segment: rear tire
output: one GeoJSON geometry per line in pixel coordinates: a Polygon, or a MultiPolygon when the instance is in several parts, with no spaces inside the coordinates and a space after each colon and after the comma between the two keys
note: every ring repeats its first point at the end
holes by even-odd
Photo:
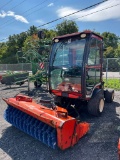
{"type": "Polygon", "coordinates": [[[107,90],[105,91],[104,92],[104,97],[106,102],[108,103],[112,103],[114,99],[114,90],[109,91],[107,90]]]}
{"type": "Polygon", "coordinates": [[[39,81],[34,81],[34,86],[37,88],[41,87],[42,83],[40,79],[39,81]]]}
{"type": "Polygon", "coordinates": [[[98,93],[93,97],[89,100],[88,105],[88,113],[95,116],[100,116],[104,109],[104,100],[103,91],[101,91],[98,93]]]}

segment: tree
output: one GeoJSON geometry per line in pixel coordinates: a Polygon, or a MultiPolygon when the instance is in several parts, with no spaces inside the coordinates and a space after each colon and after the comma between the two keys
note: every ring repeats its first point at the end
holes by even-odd
{"type": "Polygon", "coordinates": [[[115,56],[116,58],[120,58],[120,44],[119,42],[118,47],[115,51],[115,56]]]}
{"type": "Polygon", "coordinates": [[[114,48],[110,46],[108,47],[107,47],[105,52],[104,53],[104,57],[107,58],[114,58],[115,57],[114,48]]]}
{"type": "Polygon", "coordinates": [[[2,42],[4,43],[0,43],[0,63],[2,63],[2,59],[6,53],[8,46],[7,47],[6,43],[2,42]]]}
{"type": "Polygon", "coordinates": [[[115,50],[118,46],[119,37],[114,34],[114,33],[107,32],[103,32],[102,35],[104,39],[105,48],[110,47],[110,46],[114,48],[115,50]]]}
{"type": "Polygon", "coordinates": [[[48,40],[52,40],[55,36],[56,37],[57,34],[56,31],[51,29],[52,30],[43,29],[43,31],[45,34],[45,38],[50,39],[48,40]]]}
{"type": "Polygon", "coordinates": [[[17,38],[17,42],[16,42],[19,49],[21,49],[23,46],[25,39],[26,41],[27,36],[26,32],[22,32],[22,33],[15,35],[17,36],[16,40],[17,38]]]}
{"type": "Polygon", "coordinates": [[[37,34],[38,32],[37,26],[36,28],[33,24],[33,26],[31,26],[27,33],[28,33],[29,37],[30,36],[34,34],[37,34]]]}
{"type": "MultiPolygon", "coordinates": [[[[24,43],[24,47],[22,49],[23,57],[31,57],[29,58],[31,59],[27,58],[24,59],[29,60],[29,62],[34,59],[35,61],[35,57],[37,59],[36,57],[38,56],[39,61],[40,59],[42,60],[47,58],[49,54],[50,50],[50,48],[52,41],[47,38],[41,39],[37,38],[39,37],[33,36],[28,36],[25,41],[24,43]]],[[[19,52],[18,54],[18,59],[19,57],[19,52]]],[[[21,60],[23,60],[22,58],[21,60]]]]}
{"type": "Polygon", "coordinates": [[[118,45],[119,39],[119,37],[113,33],[107,32],[103,32],[102,34],[104,41],[104,47],[106,48],[106,52],[104,52],[104,57],[108,58],[112,58],[117,57],[118,54],[114,52],[117,52],[118,45]]]}
{"type": "Polygon", "coordinates": [[[76,23],[77,22],[75,22],[71,20],[66,20],[56,26],[57,35],[63,35],[72,33],[77,32],[78,32],[78,27],[76,23]]]}

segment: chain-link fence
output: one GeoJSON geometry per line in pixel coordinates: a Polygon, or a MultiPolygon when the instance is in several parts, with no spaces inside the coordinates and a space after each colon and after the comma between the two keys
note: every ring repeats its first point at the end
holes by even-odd
{"type": "Polygon", "coordinates": [[[103,66],[103,75],[104,73],[103,77],[105,82],[105,87],[109,88],[113,88],[117,90],[120,90],[120,58],[106,58],[108,59],[104,59],[103,66]]]}
{"type": "Polygon", "coordinates": [[[31,71],[32,69],[31,63],[20,63],[18,64],[0,64],[0,71],[9,71],[7,70],[12,71],[31,71]]]}
{"type": "Polygon", "coordinates": [[[119,77],[120,69],[120,58],[106,58],[108,59],[104,59],[103,64],[103,71],[106,72],[106,76],[107,74],[106,78],[117,76],[115,77],[119,77]],[[110,74],[113,73],[115,74],[110,74]]]}
{"type": "MultiPolygon", "coordinates": [[[[111,88],[111,87],[116,89],[120,89],[120,58],[106,58],[108,59],[104,59],[103,64],[103,76],[105,83],[105,87],[107,87],[111,88]]],[[[13,71],[27,71],[32,72],[32,64],[30,63],[21,63],[17,64],[0,64],[0,72],[13,71]]],[[[47,63],[44,63],[44,68],[46,71],[47,69],[47,65],[48,67],[47,63]]],[[[40,67],[42,66],[41,65],[38,65],[38,69],[42,69],[44,69],[40,67]]]]}
{"type": "Polygon", "coordinates": [[[11,64],[0,64],[0,72],[13,71],[19,71],[17,72],[22,71],[26,71],[33,72],[31,71],[35,68],[34,67],[37,69],[42,69],[47,70],[47,63],[41,62],[40,64],[36,63],[37,64],[33,63],[35,64],[29,63],[25,63],[11,64]]]}
{"type": "Polygon", "coordinates": [[[119,78],[120,76],[120,58],[106,58],[108,59],[104,59],[103,67],[103,71],[106,72],[106,78],[109,78],[114,77],[119,78]]]}
{"type": "MultiPolygon", "coordinates": [[[[106,79],[111,78],[117,77],[115,78],[120,78],[120,58],[106,58],[108,59],[104,59],[103,64],[103,68],[104,76],[106,79]]],[[[30,63],[19,63],[17,64],[0,64],[0,72],[7,71],[32,71],[32,64],[30,63]]],[[[47,69],[47,63],[44,63],[44,68],[47,69]]],[[[40,67],[39,63],[38,66],[40,67]]]]}

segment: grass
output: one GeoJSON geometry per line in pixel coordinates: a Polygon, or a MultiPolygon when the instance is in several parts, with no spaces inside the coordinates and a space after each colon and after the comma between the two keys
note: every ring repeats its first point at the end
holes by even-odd
{"type": "Polygon", "coordinates": [[[117,90],[120,90],[120,79],[106,79],[108,80],[104,79],[105,85],[104,83],[105,88],[109,88],[117,90]]]}

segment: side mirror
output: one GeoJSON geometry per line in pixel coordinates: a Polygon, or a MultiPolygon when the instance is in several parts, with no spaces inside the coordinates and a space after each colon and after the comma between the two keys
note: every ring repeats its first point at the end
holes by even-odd
{"type": "Polygon", "coordinates": [[[45,35],[43,31],[39,31],[38,34],[39,39],[44,39],[45,35]]]}

